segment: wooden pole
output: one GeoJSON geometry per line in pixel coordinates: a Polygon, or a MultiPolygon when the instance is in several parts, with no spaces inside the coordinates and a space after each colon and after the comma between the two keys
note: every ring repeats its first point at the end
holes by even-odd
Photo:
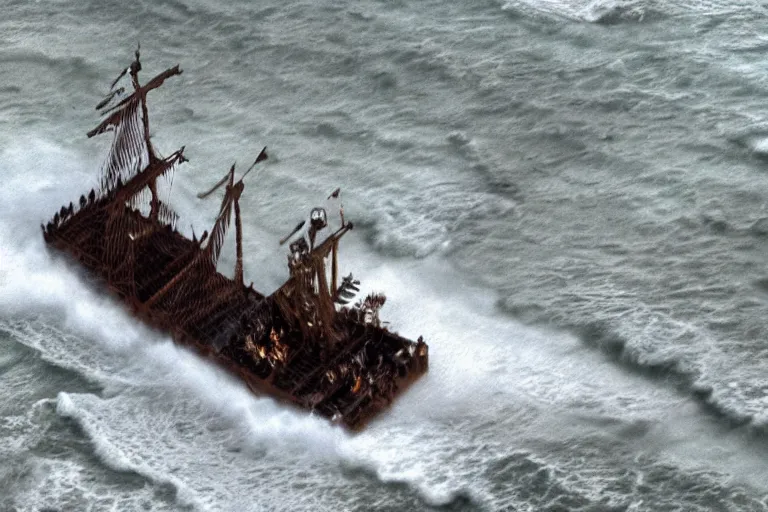
{"type": "Polygon", "coordinates": [[[243,260],[242,237],[242,228],[240,208],[238,199],[235,199],[234,204],[235,209],[236,237],[236,260],[234,280],[240,285],[244,285],[243,276],[243,260]]]}
{"type": "Polygon", "coordinates": [[[338,265],[338,239],[335,239],[332,248],[332,263],[331,296],[335,297],[337,289],[338,265]]]}

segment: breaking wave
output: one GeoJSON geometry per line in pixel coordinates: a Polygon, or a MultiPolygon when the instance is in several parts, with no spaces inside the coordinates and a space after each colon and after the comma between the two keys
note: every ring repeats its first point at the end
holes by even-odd
{"type": "Polygon", "coordinates": [[[514,15],[524,16],[561,18],[598,24],[609,25],[650,22],[661,20],[674,16],[704,16],[714,18],[722,18],[738,13],[750,12],[760,16],[763,8],[759,2],[735,2],[731,0],[678,0],[670,1],[648,0],[585,0],[579,1],[555,0],[507,0],[502,6],[503,10],[514,15]]]}
{"type": "Polygon", "coordinates": [[[72,418],[85,433],[92,443],[95,453],[103,463],[113,470],[120,472],[132,472],[144,477],[155,483],[168,485],[173,488],[178,496],[178,503],[184,506],[198,506],[199,500],[195,493],[178,479],[169,474],[158,471],[139,461],[132,460],[131,454],[125,452],[109,440],[109,436],[100,430],[98,423],[93,419],[101,413],[82,406],[84,401],[86,405],[95,397],[91,395],[73,396],[63,392],[57,396],[56,412],[63,417],[72,418]]]}
{"type": "MultiPolygon", "coordinates": [[[[115,302],[91,289],[77,269],[47,250],[36,226],[28,226],[29,218],[46,219],[48,205],[62,203],[72,194],[71,177],[43,172],[39,181],[14,180],[0,194],[13,213],[0,219],[0,315],[0,327],[16,341],[36,350],[49,363],[76,372],[103,387],[98,394],[61,390],[56,399],[56,413],[77,423],[103,464],[114,471],[135,473],[172,492],[179,505],[196,509],[223,508],[231,494],[222,481],[209,490],[204,481],[211,478],[201,467],[189,474],[180,469],[191,463],[186,455],[192,445],[210,461],[220,449],[246,457],[229,470],[254,464],[252,458],[269,460],[269,467],[290,467],[309,457],[311,478],[322,484],[326,477],[316,464],[367,470],[368,478],[387,485],[402,486],[403,503],[445,506],[466,500],[471,491],[455,492],[456,482],[445,484],[448,473],[439,470],[440,460],[427,471],[398,470],[403,465],[417,465],[424,449],[419,438],[410,438],[411,454],[393,461],[377,452],[383,446],[391,452],[391,423],[414,423],[444,402],[428,389],[428,382],[417,385],[391,413],[396,418],[386,418],[368,434],[353,438],[325,421],[274,403],[272,399],[255,397],[229,375],[174,344],[163,335],[139,325],[115,302]]],[[[409,300],[418,301],[418,291],[396,300],[395,323],[419,335],[424,317],[416,317],[406,306],[409,300]]],[[[389,269],[366,276],[368,287],[408,289],[389,269]]],[[[78,160],[76,156],[42,142],[34,147],[43,160],[78,160]]],[[[450,387],[459,394],[447,402],[467,406],[472,388],[462,392],[446,380],[440,387],[450,387]]],[[[274,480],[275,495],[261,493],[265,503],[280,503],[287,489],[274,480]]],[[[5,153],[10,165],[20,165],[24,159],[21,153],[5,153]]],[[[446,371],[437,363],[428,381],[446,371]]],[[[294,509],[302,509],[302,498],[297,497],[294,509]]],[[[256,476],[247,474],[238,485],[256,476]]],[[[430,315],[444,316],[437,308],[430,315]]],[[[368,268],[383,268],[372,262],[368,268]]]]}
{"type": "MultiPolygon", "coordinates": [[[[526,438],[530,431],[562,422],[558,410],[572,407],[571,400],[590,404],[587,408],[621,414],[623,395],[635,396],[642,416],[658,409],[658,397],[638,390],[610,366],[601,365],[589,383],[582,382],[574,372],[574,357],[583,364],[594,364],[592,356],[574,354],[574,339],[524,328],[495,315],[493,295],[462,280],[445,262],[434,258],[391,265],[384,256],[372,254],[354,237],[346,251],[362,270],[358,274],[367,290],[386,290],[390,294],[386,314],[395,329],[412,338],[424,333],[433,351],[431,372],[395,405],[392,411],[361,434],[353,437],[321,420],[250,394],[240,383],[198,357],[172,344],[166,337],[136,324],[117,304],[90,289],[67,263],[49,257],[36,231],[24,228],[30,236],[12,236],[7,229],[0,232],[5,283],[0,290],[0,310],[6,316],[22,318],[7,329],[16,339],[38,350],[47,361],[69,368],[99,382],[104,390],[96,394],[61,390],[56,399],[56,413],[77,423],[101,462],[112,470],[136,473],[166,490],[179,505],[195,509],[242,508],[258,486],[259,500],[265,507],[288,506],[295,510],[317,510],[315,492],[292,493],[285,482],[299,482],[308,489],[343,486],[364,489],[350,498],[350,508],[364,510],[372,496],[383,496],[405,509],[419,507],[505,506],[509,484],[500,484],[488,468],[498,453],[475,452],[476,435],[494,444],[509,434],[496,432],[500,420],[526,438]],[[455,428],[456,418],[487,427],[471,433],[455,428]],[[603,379],[599,388],[611,393],[593,392],[594,378],[603,379]]],[[[21,218],[2,218],[4,226],[21,224],[21,218]]],[[[22,215],[43,215],[32,207],[22,215]]]]}
{"type": "MultiPolygon", "coordinates": [[[[566,2],[559,0],[548,0],[537,2],[531,2],[524,0],[512,0],[506,2],[501,8],[507,12],[525,16],[549,16],[605,25],[612,25],[624,23],[635,23],[650,22],[666,18],[670,15],[669,10],[665,10],[658,2],[651,0],[602,0],[586,2],[566,2]]],[[[668,4],[664,4],[669,9],[668,4]]]]}
{"type": "MultiPolygon", "coordinates": [[[[665,350],[659,347],[644,344],[635,333],[626,333],[626,329],[615,323],[597,320],[586,324],[563,326],[566,330],[574,332],[585,345],[599,350],[613,361],[635,373],[672,387],[696,400],[704,410],[733,427],[745,427],[754,436],[768,439],[768,419],[760,399],[764,391],[765,380],[760,378],[761,364],[754,365],[748,362],[738,368],[739,376],[728,379],[731,369],[723,368],[725,374],[718,373],[717,368],[708,366],[699,353],[688,353],[680,348],[675,351],[665,350]]],[[[714,347],[707,347],[705,359],[715,361],[718,350],[714,347]]],[[[500,305],[516,317],[523,311],[518,308],[500,305]]],[[[655,322],[653,318],[645,318],[649,326],[655,322]]]]}
{"type": "Polygon", "coordinates": [[[613,25],[623,23],[631,23],[650,22],[666,18],[668,16],[662,10],[655,7],[653,3],[636,1],[635,2],[619,1],[612,2],[595,2],[587,8],[582,16],[588,22],[606,25],[613,25]]]}

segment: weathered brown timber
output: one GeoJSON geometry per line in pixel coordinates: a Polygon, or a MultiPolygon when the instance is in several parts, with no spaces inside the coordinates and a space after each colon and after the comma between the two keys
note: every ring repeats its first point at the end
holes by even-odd
{"type": "MultiPolygon", "coordinates": [[[[177,343],[189,346],[240,376],[255,393],[265,394],[315,412],[357,430],[391,403],[395,396],[428,370],[428,348],[421,338],[415,343],[383,328],[377,315],[386,298],[375,293],[351,307],[347,305],[359,288],[351,274],[338,283],[337,254],[341,237],[354,227],[341,216],[341,226],[315,246],[315,242],[327,227],[325,209],[314,209],[308,224],[308,241],[301,237],[291,244],[288,281],[275,292],[266,297],[243,283],[242,226],[239,203],[244,186],[242,178],[236,182],[234,166],[214,188],[198,197],[205,197],[225,185],[224,195],[214,227],[199,240],[186,238],[175,229],[176,213],[158,198],[157,180],[173,172],[185,160],[182,148],[165,158],[158,157],[150,141],[146,94],[182,71],[176,65],[141,86],[137,77],[141,67],[137,50],[135,60],[112,85],[111,94],[97,106],[107,117],[89,136],[112,131],[115,137],[102,170],[101,187],[81,197],[77,205],[64,206],[42,229],[46,243],[75,259],[128,306],[132,313],[154,327],[169,332],[177,343]],[[233,280],[216,271],[218,260],[233,211],[235,218],[237,260],[233,280]],[[129,94],[115,86],[124,75],[129,75],[134,91],[129,94]],[[329,281],[326,268],[330,258],[331,274],[329,281]]],[[[253,165],[268,158],[264,149],[253,165]]],[[[301,230],[303,222],[281,244],[301,230]]],[[[339,198],[338,188],[330,197],[339,198]]]]}

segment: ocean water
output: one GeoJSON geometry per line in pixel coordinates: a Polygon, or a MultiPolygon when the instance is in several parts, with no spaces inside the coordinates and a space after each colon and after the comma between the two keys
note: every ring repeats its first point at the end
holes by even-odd
{"type": "MultiPolygon", "coordinates": [[[[0,425],[0,510],[381,511],[753,511],[768,510],[768,69],[767,4],[749,0],[528,0],[457,2],[430,0],[277,2],[190,0],[0,2],[0,425]],[[141,42],[145,79],[178,62],[185,72],[149,95],[153,142],[166,155],[183,145],[190,160],[165,187],[187,233],[209,230],[218,204],[195,199],[236,161],[246,166],[266,144],[271,158],[248,179],[243,199],[246,279],[267,293],[286,279],[285,256],[277,241],[336,187],[341,187],[346,216],[356,224],[342,250],[342,270],[361,278],[363,291],[385,291],[389,299],[382,313],[394,331],[430,343],[430,372],[369,428],[356,436],[247,391],[238,381],[140,324],[43,244],[38,224],[98,183],[98,170],[109,140],[84,136],[99,120],[93,108],[141,42]]],[[[232,272],[232,239],[219,266],[232,272]]]]}

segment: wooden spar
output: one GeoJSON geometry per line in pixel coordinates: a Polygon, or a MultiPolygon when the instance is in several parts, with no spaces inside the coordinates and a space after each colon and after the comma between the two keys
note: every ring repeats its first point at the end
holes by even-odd
{"type": "Polygon", "coordinates": [[[330,248],[328,246],[332,244],[338,244],[338,242],[344,234],[354,228],[352,222],[348,222],[343,226],[338,229],[319,245],[315,248],[312,252],[316,254],[327,254],[330,248]]]}
{"type": "Polygon", "coordinates": [[[337,290],[338,264],[338,239],[333,241],[332,252],[332,267],[331,290],[331,295],[335,297],[337,290]]]}
{"type": "MultiPolygon", "coordinates": [[[[244,284],[243,267],[242,230],[242,224],[240,207],[239,202],[244,186],[243,180],[259,162],[267,160],[266,145],[257,156],[254,162],[246,171],[234,187],[236,188],[233,199],[234,203],[236,238],[236,259],[234,280],[240,284],[244,284]]],[[[234,166],[233,164],[230,180],[230,186],[234,176],[234,166]]]]}
{"type": "MultiPolygon", "coordinates": [[[[225,176],[210,189],[208,191],[196,194],[198,199],[203,199],[209,196],[229,179],[230,181],[230,186],[232,186],[233,174],[235,165],[233,165],[229,173],[225,174],[225,176]]],[[[245,177],[258,163],[268,159],[266,152],[266,147],[264,147],[259,154],[254,162],[244,174],[239,181],[242,182],[245,177]]]]}
{"type": "Polygon", "coordinates": [[[338,247],[341,237],[354,227],[352,223],[346,223],[346,224],[333,233],[316,248],[315,248],[313,252],[320,255],[322,259],[326,256],[330,249],[332,261],[332,272],[330,293],[332,297],[335,296],[337,290],[338,274],[338,247]]]}
{"type": "MultiPolygon", "coordinates": [[[[239,202],[239,198],[236,198],[234,203],[236,236],[236,259],[234,279],[238,284],[244,284],[243,269],[243,260],[242,237],[242,226],[239,202]]],[[[238,183],[242,185],[242,181],[238,183]]]]}
{"type": "Polygon", "coordinates": [[[158,220],[159,208],[159,200],[157,190],[157,178],[155,177],[149,182],[148,186],[151,193],[150,208],[150,218],[154,220],[158,220]]]}
{"type": "Polygon", "coordinates": [[[291,233],[280,240],[279,243],[281,246],[288,240],[296,233],[305,225],[306,221],[301,221],[301,222],[297,224],[297,225],[291,233]]]}
{"type": "Polygon", "coordinates": [[[120,204],[128,200],[143,189],[151,184],[155,179],[174,167],[177,164],[188,160],[183,156],[184,146],[165,159],[156,161],[154,165],[151,165],[141,172],[137,174],[116,191],[114,199],[114,204],[120,204]]]}
{"type": "Polygon", "coordinates": [[[122,112],[121,108],[138,97],[145,97],[148,92],[162,85],[166,79],[173,76],[182,74],[183,71],[177,65],[159,74],[133,94],[125,98],[116,105],[105,112],[107,113],[112,112],[112,114],[105,119],[95,128],[86,134],[89,138],[107,131],[110,125],[118,125],[122,117],[122,112]]]}
{"type": "MultiPolygon", "coordinates": [[[[148,90],[142,91],[138,78],[138,73],[141,69],[140,58],[140,51],[137,47],[135,60],[130,67],[130,72],[133,85],[138,96],[142,112],[143,136],[148,158],[149,166],[152,166],[158,159],[156,155],[150,139],[149,118],[146,97],[148,90]]],[[[159,199],[157,189],[157,177],[154,177],[148,184],[151,195],[151,200],[150,219],[157,220],[159,212],[159,199]]]]}
{"type": "MultiPolygon", "coordinates": [[[[129,67],[129,71],[131,76],[132,82],[135,90],[139,91],[140,85],[138,79],[138,73],[141,69],[140,58],[140,44],[135,51],[135,59],[129,67]]],[[[117,83],[113,83],[113,87],[117,83]]]]}
{"type": "MultiPolygon", "coordinates": [[[[151,89],[141,90],[138,80],[138,72],[141,68],[139,61],[139,52],[137,49],[136,54],[136,67],[131,66],[131,72],[134,88],[139,95],[142,111],[142,119],[144,131],[144,138],[149,157],[150,163],[157,159],[150,139],[149,120],[148,110],[146,100],[146,94],[151,89]]],[[[156,199],[156,190],[153,190],[153,200],[156,199]]],[[[160,80],[158,87],[162,82],[160,80]]]]}
{"type": "Polygon", "coordinates": [[[180,271],[165,285],[146,301],[142,305],[142,307],[148,310],[150,308],[159,300],[164,296],[193,268],[200,262],[200,252],[196,257],[180,271]]]}
{"type": "Polygon", "coordinates": [[[209,190],[205,192],[196,194],[199,199],[206,198],[216,190],[222,185],[227,182],[230,176],[230,173],[228,173],[209,190]]]}

